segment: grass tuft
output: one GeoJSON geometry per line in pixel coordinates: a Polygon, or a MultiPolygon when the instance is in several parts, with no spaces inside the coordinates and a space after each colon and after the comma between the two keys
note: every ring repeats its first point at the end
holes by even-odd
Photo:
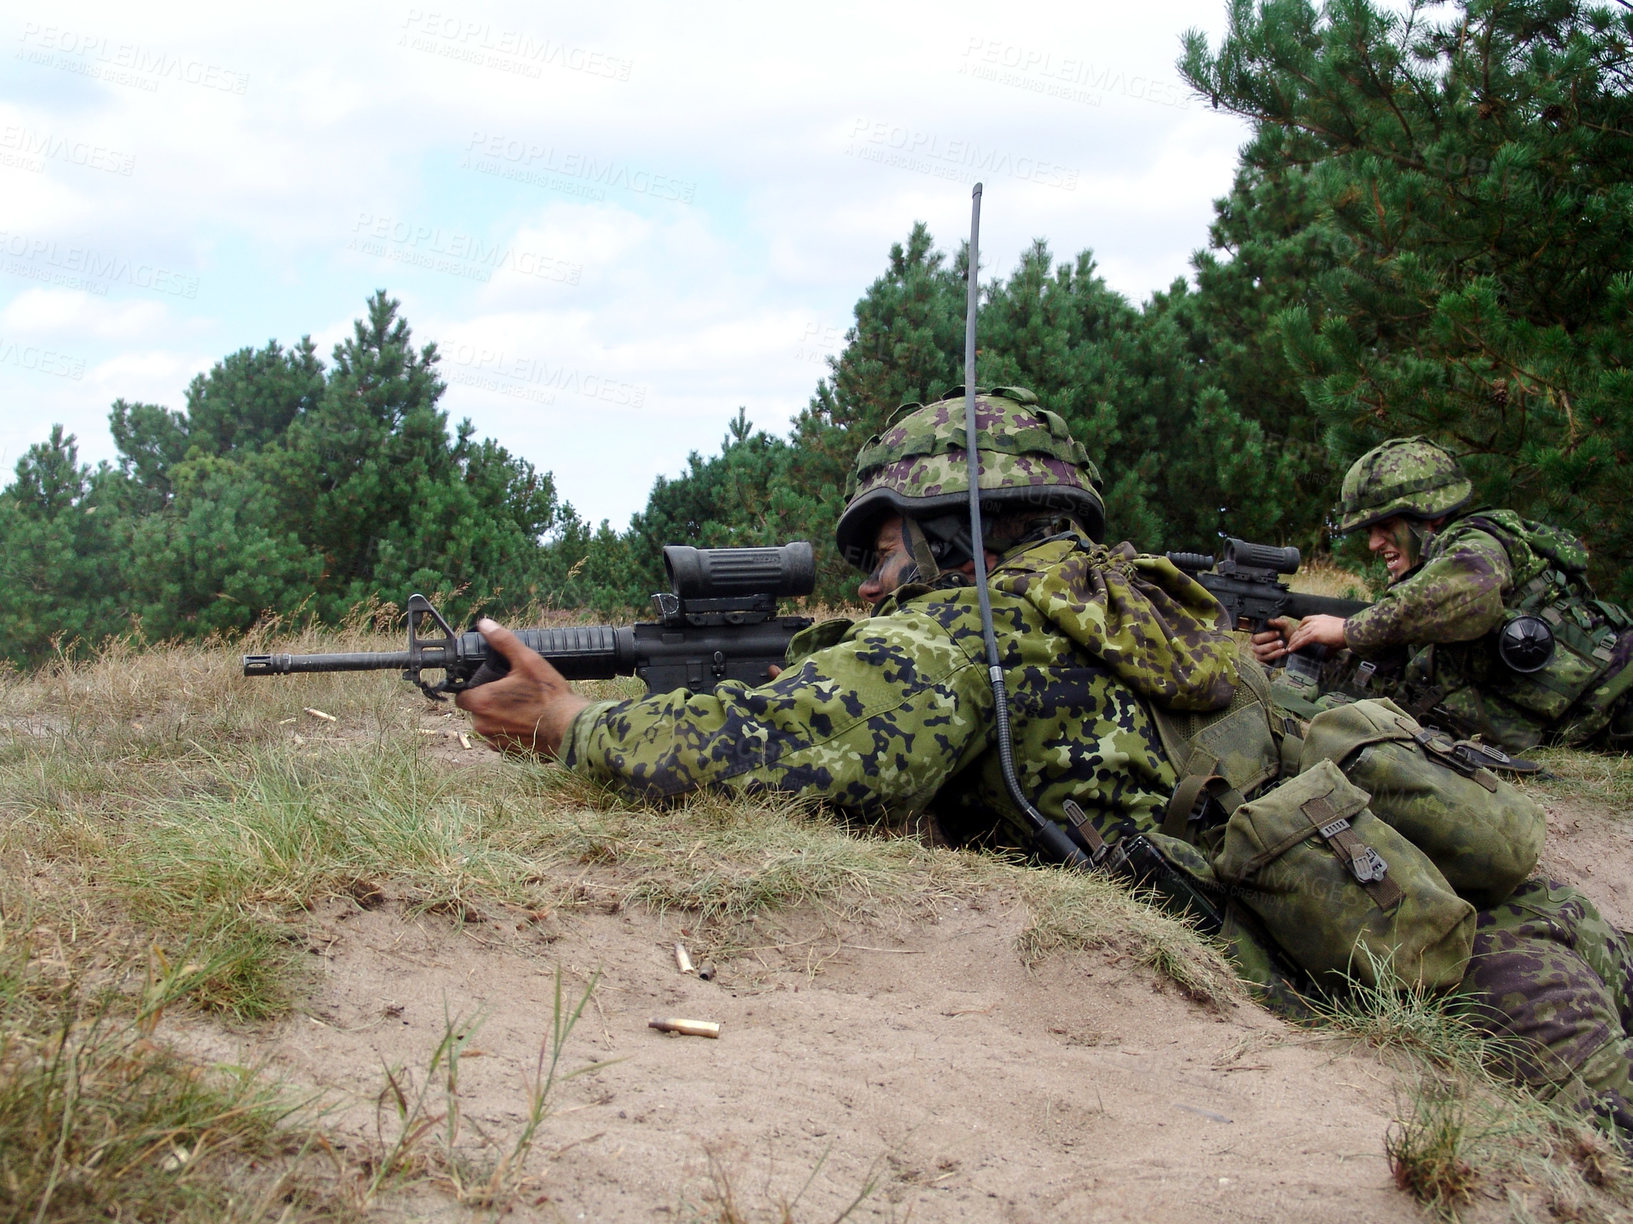
{"type": "Polygon", "coordinates": [[[1121,885],[1101,875],[1021,868],[1020,881],[1032,918],[1018,940],[1021,957],[1029,964],[1055,952],[1097,948],[1126,953],[1173,982],[1189,997],[1216,1007],[1244,1000],[1245,990],[1223,955],[1184,922],[1129,894],[1121,885]]]}
{"type": "MultiPolygon", "coordinates": [[[[680,1207],[681,1219],[694,1224],[797,1224],[801,1202],[826,1164],[828,1151],[818,1160],[800,1188],[792,1197],[767,1191],[769,1202],[750,1205],[738,1191],[726,1157],[718,1147],[705,1147],[708,1183],[696,1204],[683,1197],[680,1207]]],[[[868,1172],[857,1192],[833,1214],[823,1212],[819,1218],[830,1224],[842,1224],[876,1191],[884,1161],[882,1157],[868,1172]]]]}
{"type": "Polygon", "coordinates": [[[1455,1219],[1459,1208],[1469,1203],[1481,1178],[1468,1157],[1471,1139],[1466,1098],[1455,1086],[1430,1078],[1412,1096],[1410,1106],[1390,1124],[1383,1143],[1395,1183],[1441,1218],[1455,1219]]]}
{"type": "Polygon", "coordinates": [[[117,974],[100,984],[86,980],[57,981],[32,946],[31,931],[5,925],[0,953],[0,994],[5,1000],[4,1030],[0,1034],[0,1218],[11,1220],[163,1219],[190,1221],[274,1219],[298,1199],[315,1203],[323,1196],[301,1177],[303,1133],[288,1123],[296,1108],[283,1091],[245,1068],[203,1068],[175,1055],[153,1037],[159,1014],[193,988],[185,972],[150,974],[139,996],[135,1019],[120,1018],[117,974]]]}
{"type": "Polygon", "coordinates": [[[1483,1183],[1536,1187],[1555,1217],[1595,1221],[1622,1218],[1628,1205],[1627,1164],[1610,1139],[1562,1102],[1541,1100],[1496,1070],[1507,1062],[1501,1042],[1480,1032],[1465,1018],[1455,996],[1438,995],[1405,985],[1381,963],[1372,966],[1377,987],[1353,980],[1347,995],[1314,1004],[1309,1025],[1316,1032],[1356,1037],[1404,1063],[1409,1080],[1385,1137],[1385,1151],[1396,1183],[1441,1219],[1455,1220],[1483,1183]]]}
{"type": "Polygon", "coordinates": [[[416,1088],[412,1074],[402,1065],[383,1069],[385,1083],[376,1101],[376,1133],[372,1148],[354,1163],[349,1198],[359,1212],[374,1207],[383,1194],[423,1175],[441,1184],[463,1205],[505,1212],[531,1183],[525,1167],[541,1127],[550,1112],[552,1094],[558,1083],[612,1064],[607,1060],[564,1072],[561,1064],[565,1048],[600,978],[593,975],[575,1004],[564,999],[562,972],[557,967],[551,1031],[541,1044],[534,1070],[525,1084],[526,1107],[522,1125],[503,1151],[492,1137],[479,1132],[474,1151],[466,1139],[460,1084],[461,1061],[484,1022],[484,1016],[445,1013],[443,1033],[416,1088]]]}

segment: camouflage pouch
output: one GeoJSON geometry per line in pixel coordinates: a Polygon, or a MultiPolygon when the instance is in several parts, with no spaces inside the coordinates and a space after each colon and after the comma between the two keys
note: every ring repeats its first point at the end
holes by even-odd
{"type": "Polygon", "coordinates": [[[1472,765],[1455,755],[1450,736],[1423,727],[1389,700],[1361,700],[1318,713],[1310,722],[1301,748],[1300,769],[1305,771],[1326,760],[1338,765],[1349,780],[1371,794],[1370,810],[1426,854],[1458,893],[1483,910],[1499,903],[1533,872],[1545,838],[1545,816],[1537,804],[1489,769],[1472,765]]]}
{"type": "Polygon", "coordinates": [[[1589,739],[1607,724],[1614,706],[1633,686],[1633,669],[1616,667],[1618,639],[1633,630],[1633,619],[1624,608],[1596,599],[1587,579],[1588,550],[1576,536],[1560,528],[1524,519],[1510,511],[1494,510],[1469,516],[1463,521],[1498,538],[1515,566],[1515,590],[1504,598],[1511,618],[1541,619],[1553,641],[1545,661],[1528,670],[1510,667],[1499,650],[1500,630],[1460,652],[1473,692],[1456,695],[1447,703],[1456,709],[1459,700],[1478,709],[1477,692],[1488,692],[1551,727],[1556,737],[1569,744],[1589,739]]]}
{"type": "Polygon", "coordinates": [[[1229,820],[1214,866],[1217,877],[1253,912],[1288,955],[1324,985],[1337,985],[1344,976],[1375,986],[1384,970],[1408,985],[1438,991],[1456,986],[1464,974],[1474,935],[1475,909],[1457,895],[1429,858],[1367,809],[1369,795],[1351,784],[1331,761],[1318,761],[1314,767],[1238,808],[1229,820]]]}
{"type": "Polygon", "coordinates": [[[1055,537],[1003,562],[993,573],[992,586],[1026,599],[1066,636],[1103,661],[1113,673],[1146,699],[1175,710],[1206,711],[1227,708],[1238,687],[1237,647],[1218,603],[1201,584],[1164,557],[1138,554],[1127,542],[1111,548],[1077,537],[1055,537]]]}

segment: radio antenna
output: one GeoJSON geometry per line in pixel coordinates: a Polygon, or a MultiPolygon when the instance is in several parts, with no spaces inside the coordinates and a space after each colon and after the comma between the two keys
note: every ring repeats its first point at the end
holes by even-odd
{"type": "Polygon", "coordinates": [[[976,374],[976,325],[979,299],[978,278],[979,227],[982,184],[976,183],[972,193],[972,216],[968,246],[965,363],[965,421],[970,530],[981,621],[996,716],[995,738],[1004,782],[1011,798],[1033,830],[1033,846],[1041,856],[1082,868],[1092,867],[1092,860],[1058,825],[1043,816],[1025,796],[1016,774],[1005,683],[995,632],[986,565],[980,504],[980,469],[978,445],[976,374]]]}

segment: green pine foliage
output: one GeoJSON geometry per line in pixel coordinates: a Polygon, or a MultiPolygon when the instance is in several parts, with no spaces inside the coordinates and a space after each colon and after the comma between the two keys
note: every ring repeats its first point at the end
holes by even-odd
{"type": "Polygon", "coordinates": [[[1298,181],[1317,232],[1332,241],[1333,259],[1305,300],[1287,299],[1272,325],[1332,454],[1345,461],[1384,437],[1422,431],[1464,454],[1485,498],[1582,531],[1594,549],[1596,578],[1625,598],[1633,592],[1633,520],[1622,510],[1633,431],[1633,337],[1627,325],[1633,271],[1633,10],[1577,0],[1468,0],[1456,7],[1416,0],[1403,13],[1361,0],[1335,0],[1318,11],[1304,0],[1232,1],[1230,31],[1215,50],[1197,33],[1188,34],[1182,72],[1218,105],[1254,119],[1269,171],[1298,181]]]}
{"type": "MultiPolygon", "coordinates": [[[[1137,306],[1106,286],[1089,251],[1059,261],[1039,238],[1006,277],[987,278],[979,310],[979,383],[1028,385],[1065,418],[1101,467],[1109,536],[1150,549],[1212,550],[1221,534],[1320,551],[1342,471],[1385,436],[1426,432],[1463,455],[1484,499],[1579,531],[1590,543],[1600,590],[1633,599],[1633,514],[1625,494],[1633,426],[1633,4],[1583,0],[1328,0],[1228,0],[1229,30],[1217,46],[1188,33],[1179,69],[1202,94],[1255,125],[1193,271],[1137,306]]],[[[962,384],[967,248],[947,255],[917,223],[858,301],[845,343],[785,437],[753,427],[747,406],[730,415],[717,453],[692,452],[682,472],[659,480],[627,528],[589,524],[557,497],[552,477],[445,416],[435,344],[417,347],[396,303],[380,291],[325,365],[309,339],[235,352],[190,384],[182,409],[116,400],[108,418],[120,460],[91,471],[61,429],[26,454],[0,500],[0,573],[11,607],[0,623],[0,656],[27,663],[126,631],[161,639],[241,631],[268,614],[338,621],[357,603],[396,603],[414,588],[437,593],[452,616],[541,605],[625,618],[665,585],[662,545],[744,546],[807,538],[817,545],[819,600],[850,600],[858,578],[830,548],[854,453],[903,405],[940,399],[962,384]]]]}
{"type": "Polygon", "coordinates": [[[0,494],[0,589],[5,591],[6,607],[0,618],[0,659],[41,659],[57,651],[71,652],[81,643],[94,643],[123,628],[119,598],[109,581],[121,558],[119,523],[110,475],[79,464],[76,438],[55,425],[48,441],[31,447],[17,465],[15,482],[0,494]]]}
{"type": "Polygon", "coordinates": [[[271,613],[337,622],[357,604],[399,602],[413,589],[438,594],[450,615],[461,616],[479,605],[502,609],[552,600],[540,558],[543,540],[569,525],[570,508],[558,504],[552,479],[462,422],[450,437],[434,344],[417,349],[396,302],[380,291],[325,368],[306,337],[287,351],[273,341],[261,350],[241,349],[192,382],[182,411],[116,400],[109,423],[121,460],[94,472],[78,463],[75,440],[58,429],[19,463],[16,481],[0,497],[0,555],[13,613],[0,624],[0,656],[35,663],[59,648],[93,646],[109,635],[136,632],[151,640],[240,632],[271,613]]]}

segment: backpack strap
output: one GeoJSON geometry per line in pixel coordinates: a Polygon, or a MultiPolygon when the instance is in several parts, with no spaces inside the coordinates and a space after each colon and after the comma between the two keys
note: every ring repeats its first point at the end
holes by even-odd
{"type": "Polygon", "coordinates": [[[1304,802],[1300,809],[1319,835],[1326,841],[1381,910],[1389,911],[1403,899],[1404,894],[1399,884],[1387,876],[1388,867],[1381,856],[1356,835],[1348,817],[1353,813],[1333,804],[1328,795],[1318,795],[1304,802]]]}
{"type": "Polygon", "coordinates": [[[1168,803],[1161,829],[1165,835],[1195,843],[1197,832],[1227,819],[1246,800],[1225,778],[1217,772],[1192,773],[1180,780],[1168,803]]]}

